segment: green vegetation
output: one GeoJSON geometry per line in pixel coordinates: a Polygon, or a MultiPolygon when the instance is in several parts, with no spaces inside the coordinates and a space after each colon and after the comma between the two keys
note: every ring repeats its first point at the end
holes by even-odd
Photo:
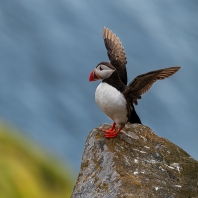
{"type": "Polygon", "coordinates": [[[67,167],[60,163],[60,160],[48,155],[39,147],[18,134],[20,134],[11,128],[7,128],[0,123],[0,197],[5,198],[66,198],[71,196],[72,191],[74,182],[71,178],[72,178],[67,167]]]}

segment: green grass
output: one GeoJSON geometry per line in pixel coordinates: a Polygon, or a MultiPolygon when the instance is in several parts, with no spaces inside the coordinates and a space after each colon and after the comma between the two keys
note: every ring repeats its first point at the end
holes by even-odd
{"type": "Polygon", "coordinates": [[[74,182],[68,168],[56,158],[43,151],[43,149],[34,144],[25,138],[20,133],[16,131],[11,128],[6,127],[0,123],[0,197],[5,198],[66,198],[71,196],[72,191],[74,182]]]}

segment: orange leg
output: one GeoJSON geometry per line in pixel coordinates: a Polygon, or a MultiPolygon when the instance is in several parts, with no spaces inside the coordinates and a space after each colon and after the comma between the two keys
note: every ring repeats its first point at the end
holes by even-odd
{"type": "Polygon", "coordinates": [[[110,133],[115,132],[115,127],[116,123],[114,122],[111,128],[106,130],[101,130],[106,133],[110,133]]]}

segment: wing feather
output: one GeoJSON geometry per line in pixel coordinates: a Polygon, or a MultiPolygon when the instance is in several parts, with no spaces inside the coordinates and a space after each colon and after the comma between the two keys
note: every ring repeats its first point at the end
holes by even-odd
{"type": "Polygon", "coordinates": [[[142,94],[146,93],[151,87],[155,81],[156,82],[157,80],[161,80],[166,78],[172,75],[177,72],[180,68],[179,66],[174,66],[176,67],[173,67],[157,70],[149,72],[148,73],[137,76],[127,87],[123,93],[125,95],[127,95],[132,98],[135,104],[137,104],[137,99],[140,99],[142,94]]]}
{"type": "Polygon", "coordinates": [[[124,48],[121,43],[119,38],[110,30],[108,28],[104,27],[103,32],[103,37],[104,41],[107,51],[108,56],[110,60],[110,63],[115,67],[119,74],[120,78],[125,85],[127,84],[127,80],[126,63],[127,65],[126,55],[124,49],[124,48]]]}

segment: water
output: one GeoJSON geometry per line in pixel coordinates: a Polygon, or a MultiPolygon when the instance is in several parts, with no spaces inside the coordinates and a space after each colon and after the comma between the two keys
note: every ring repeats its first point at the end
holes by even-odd
{"type": "Polygon", "coordinates": [[[181,70],[176,74],[168,79],[156,83],[149,92],[144,95],[136,108],[143,123],[153,129],[157,134],[166,138],[183,148],[193,157],[198,159],[197,131],[198,125],[197,121],[198,113],[198,96],[196,92],[198,69],[197,65],[198,59],[197,53],[198,49],[197,36],[198,27],[197,22],[198,15],[196,9],[197,5],[196,1],[158,1],[154,0],[148,1],[119,1],[97,2],[92,1],[86,2],[62,0],[58,1],[47,0],[43,1],[8,0],[0,2],[0,94],[0,118],[22,130],[27,135],[55,154],[67,161],[75,170],[79,170],[85,140],[90,130],[105,122],[112,123],[98,108],[94,100],[94,92],[99,82],[89,83],[88,78],[91,71],[99,62],[108,60],[102,37],[103,25],[113,30],[120,38],[126,51],[128,63],[127,65],[129,82],[138,75],[153,70],[178,65],[182,66],[181,70]]]}

